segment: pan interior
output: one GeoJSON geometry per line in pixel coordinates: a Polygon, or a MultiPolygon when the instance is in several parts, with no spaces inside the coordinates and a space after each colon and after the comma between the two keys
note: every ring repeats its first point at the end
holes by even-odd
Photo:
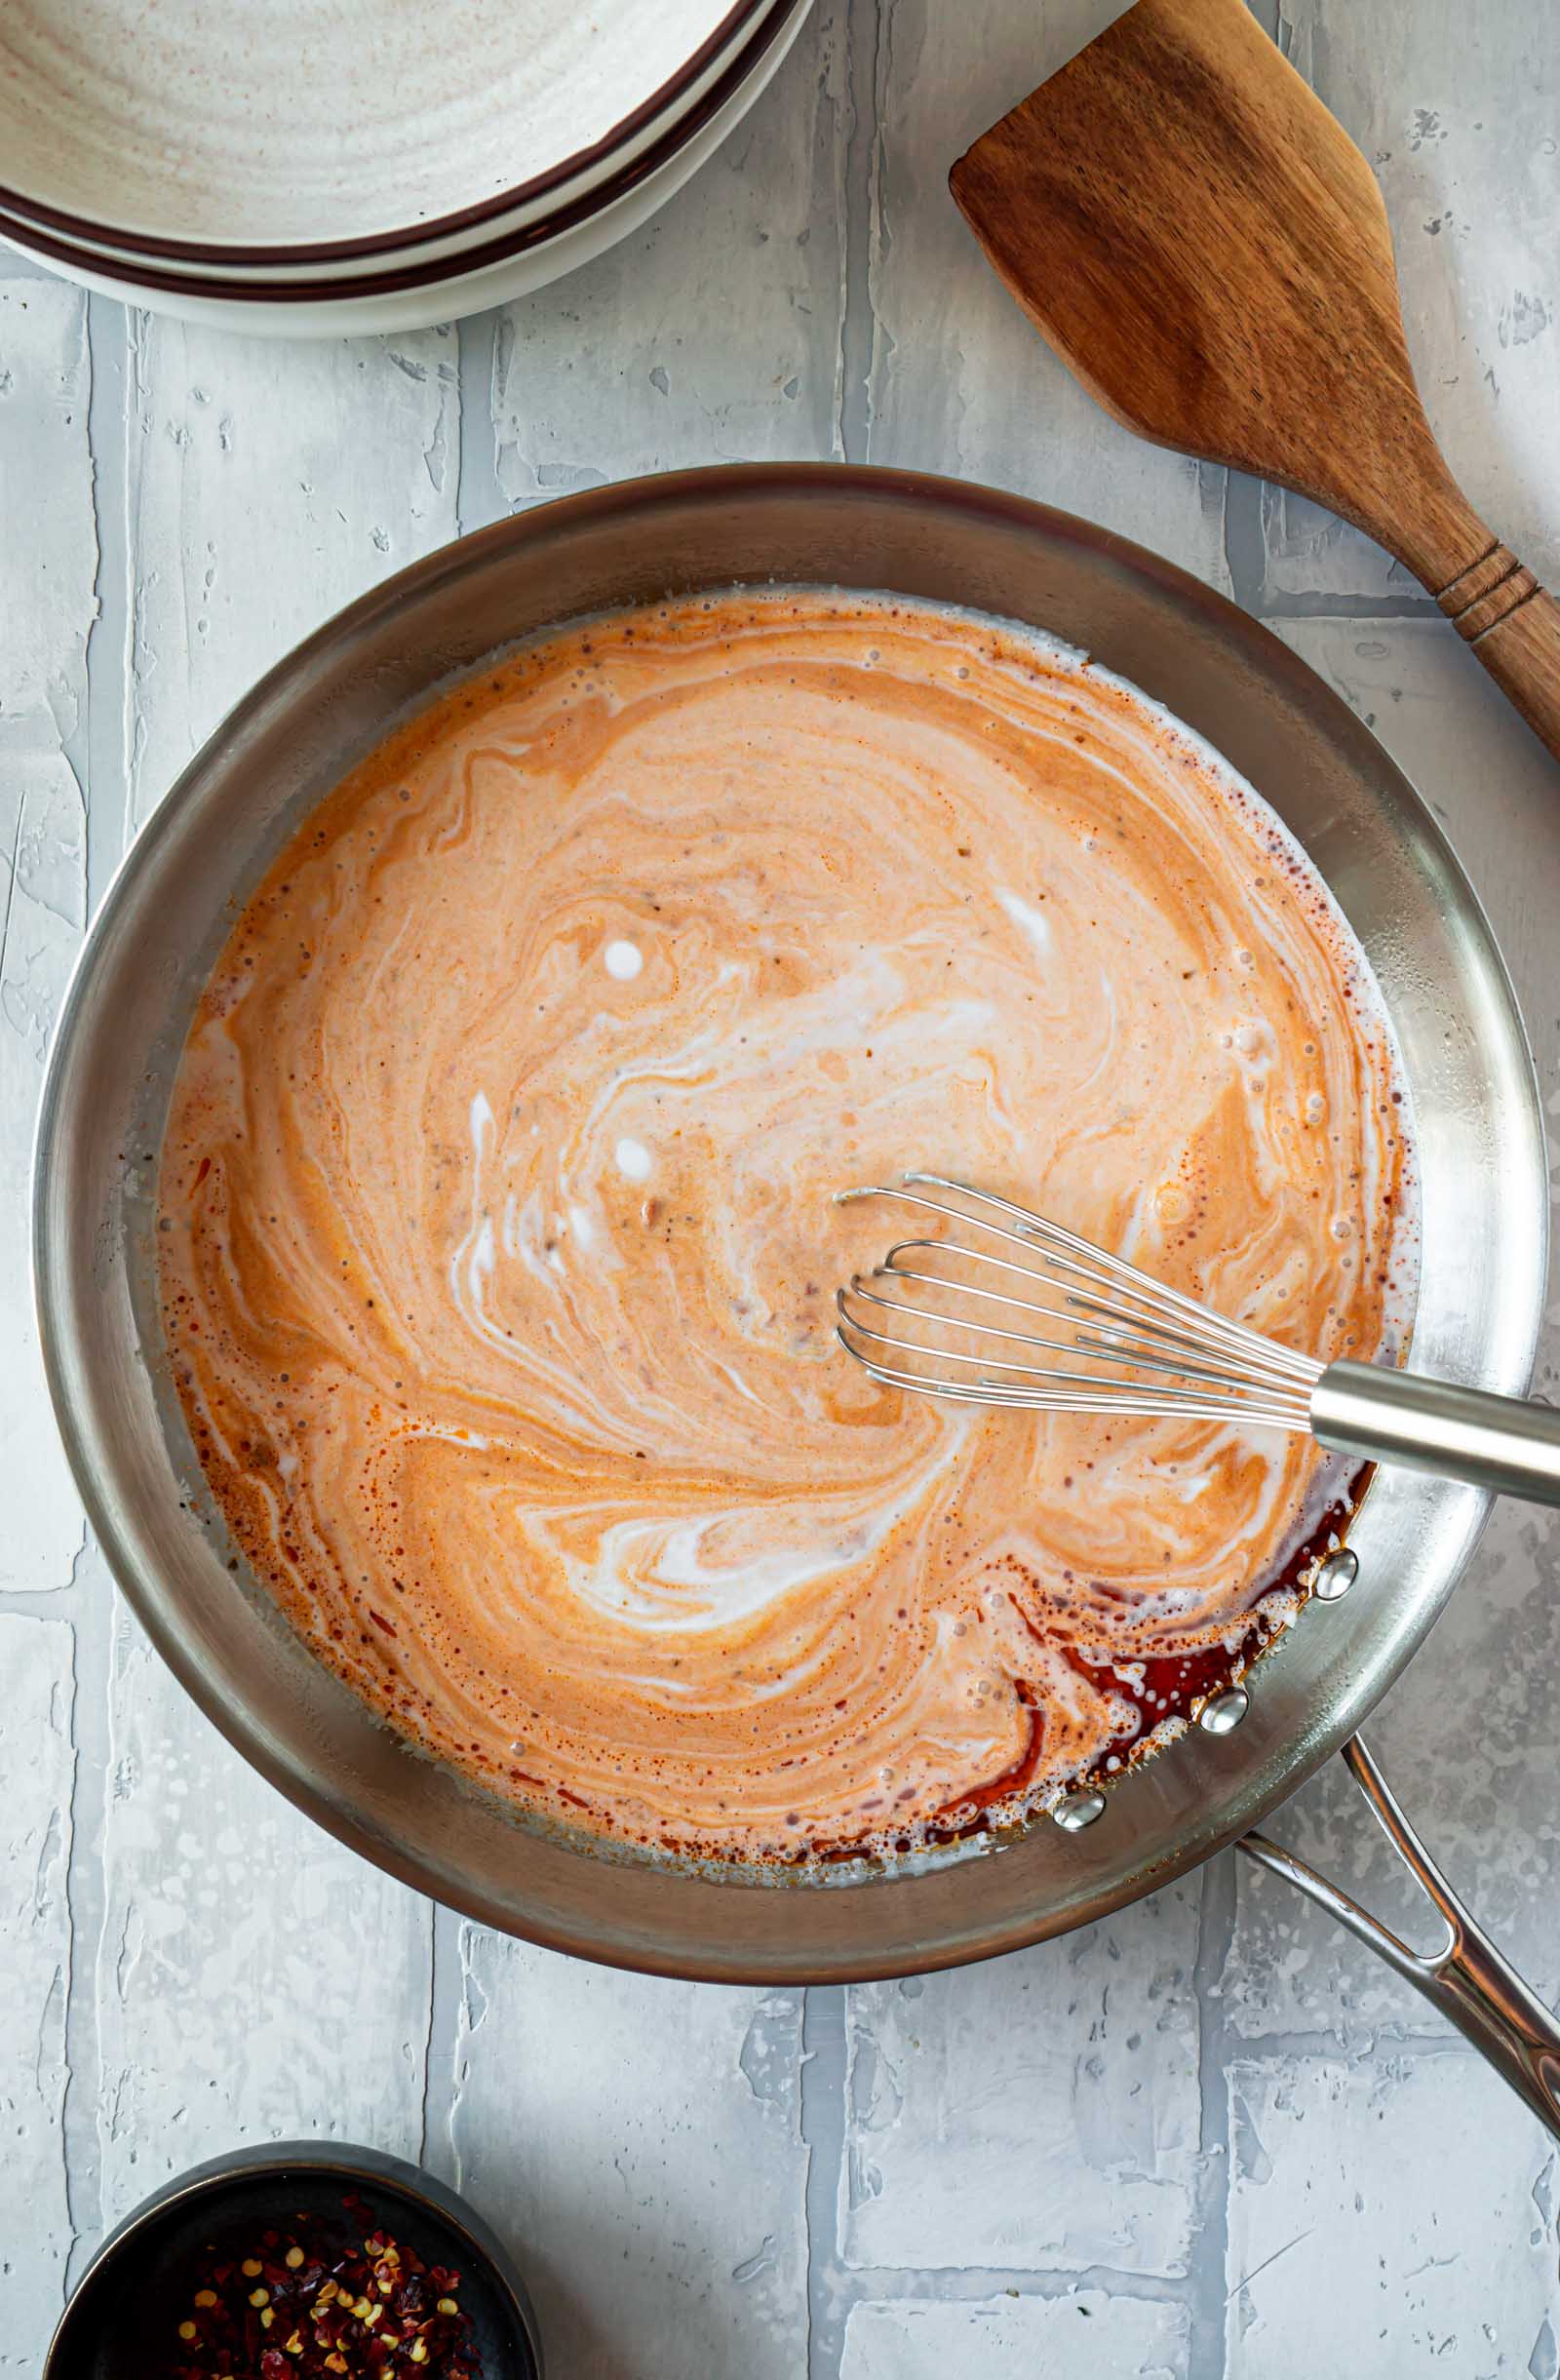
{"type": "Polygon", "coordinates": [[[1424,1232],[1416,1362],[1501,1390],[1524,1385],[1541,1296],[1545,1211],[1542,1138],[1527,1048],[1499,955],[1457,864],[1415,794],[1347,711],[1273,639],[1170,566],[1074,522],[1017,500],[882,473],[779,467],[696,474],[591,493],[469,539],[377,591],[279,666],[199,756],[131,855],[98,921],[60,1027],[41,1123],[35,1225],[40,1305],[54,1394],[82,1490],[121,1581],[165,1657],[244,1752],[315,1816],[408,1881],[491,1924],[595,1957],[674,1972],[783,1980],[901,1971],[984,1955],[1092,1918],[1166,1878],[1252,1823],[1351,1729],[1410,1654],[1449,1591],[1485,1508],[1475,1492],[1400,1474],[1379,1481],[1351,1534],[1362,1575],[1344,1604],[1310,1610],[1258,1676],[1251,1718],[1229,1738],[1191,1737],[1123,1781],[1099,1824],[1077,1836],[1041,1822],[1002,1847],[867,1876],[843,1867],[825,1890],[754,1889],[728,1874],[621,1857],[529,1825],[404,1747],[313,1660],[214,1529],[184,1509],[192,1468],[144,1299],[157,1133],[186,1024],[234,910],[302,811],[433,687],[550,623],[665,595],[773,582],[889,592],[1026,621],[1084,649],[1172,710],[1252,781],[1306,847],[1366,950],[1393,1019],[1417,1119],[1424,1232]]]}

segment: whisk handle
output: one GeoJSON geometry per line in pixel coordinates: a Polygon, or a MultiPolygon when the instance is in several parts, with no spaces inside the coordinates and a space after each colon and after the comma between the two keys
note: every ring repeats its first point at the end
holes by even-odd
{"type": "Polygon", "coordinates": [[[1318,1442],[1333,1450],[1462,1480],[1496,1493],[1560,1506],[1560,1413],[1545,1406],[1345,1359],[1326,1368],[1311,1393],[1310,1427],[1318,1442]]]}

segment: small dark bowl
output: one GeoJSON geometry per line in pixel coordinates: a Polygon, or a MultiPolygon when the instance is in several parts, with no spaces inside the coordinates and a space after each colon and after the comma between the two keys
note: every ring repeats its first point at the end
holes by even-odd
{"type": "Polygon", "coordinates": [[[344,2195],[361,2198],[375,2220],[425,2259],[459,2269],[461,2307],[471,2316],[484,2380],[543,2380],[540,2340],[526,2291],[498,2238],[450,2189],[419,2168],[377,2151],[344,2144],[298,2141],[232,2152],[176,2177],[136,2208],[99,2247],[63,2314],[46,2359],[42,2380],[159,2380],[173,2351],[172,2333],[213,2251],[242,2255],[263,2229],[284,2227],[300,2212],[338,2219],[344,2195]]]}

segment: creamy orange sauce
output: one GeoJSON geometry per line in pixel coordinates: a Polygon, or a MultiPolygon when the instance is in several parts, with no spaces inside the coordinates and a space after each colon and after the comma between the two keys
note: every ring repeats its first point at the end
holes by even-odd
{"type": "Polygon", "coordinates": [[[522,1804],[639,1842],[760,1860],[843,1845],[904,1849],[988,1809],[1010,1818],[1129,1755],[1172,1705],[1143,1680],[1290,1616],[1294,1594],[1270,1595],[1342,1482],[1309,1442],[1183,1421],[1124,1424],[942,1407],[875,1387],[834,1342],[835,1286],[883,1251],[894,1218],[831,1202],[838,1188],[927,1165],[1014,1196],[1321,1357],[1391,1346],[1411,1307],[1414,1263],[1404,1114],[1387,1031],[1364,960],[1308,864],[1251,789],[1136,692],[1035,636],[965,615],[815,595],[725,598],[615,616],[527,648],[400,730],[310,817],[243,914],[212,977],[181,1063],[162,1157],[160,1264],[167,1343],[205,1476],[248,1558],[305,1636],[399,1731],[522,1804]]]}

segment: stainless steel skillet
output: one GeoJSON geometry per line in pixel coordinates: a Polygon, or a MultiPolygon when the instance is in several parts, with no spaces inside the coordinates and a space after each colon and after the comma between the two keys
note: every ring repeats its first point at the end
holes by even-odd
{"type": "MultiPolygon", "coordinates": [[[[1250,1711],[1230,1733],[1196,1732],[1113,1789],[1098,1821],[1072,1832],[1044,1819],[998,1848],[951,1853],[889,1876],[839,1869],[826,1883],[771,1882],[598,1853],[576,1838],[530,1826],[400,1744],[315,1660],[246,1574],[204,1505],[148,1296],[153,1171],[172,1070],[207,971],[241,901],[301,812],[431,687],[552,621],[663,594],[774,580],[901,592],[1030,620],[1082,646],[1186,719],[1258,785],[1311,852],[1372,957],[1399,1032],[1414,1103],[1424,1178],[1424,1269],[1415,1360],[1447,1377],[1512,1393],[1526,1387],[1544,1276],[1546,1190],[1541,1122],[1524,1033],[1491,931],[1444,839],[1406,781],[1343,704],[1272,636],[1170,565],[1086,525],[1008,495],[883,471],[786,465],[696,472],[586,492],[479,533],[399,575],[330,623],[258,684],[189,766],[126,859],[90,936],[59,1025],[40,1120],[33,1217],[37,1294],[53,1397],[83,1496],[123,1589],[166,1659],[235,1745],[300,1807],[370,1859],[482,1922],[600,1961],[711,1979],[833,1980],[913,1971],[985,1957],[1099,1918],[1248,1832],[1353,1732],[1405,1664],[1452,1590],[1487,1509],[1479,1492],[1405,1472],[1377,1480],[1351,1535],[1359,1575],[1346,1596],[1311,1607],[1251,1681],[1250,1711]]],[[[1490,2048],[1551,2123],[1556,2102],[1539,2068],[1560,2034],[1499,1966],[1472,1981],[1460,1951],[1447,1974],[1411,1973],[1490,2048]],[[1503,2044],[1494,2041],[1491,1997],[1505,2000],[1503,2044]]]]}

